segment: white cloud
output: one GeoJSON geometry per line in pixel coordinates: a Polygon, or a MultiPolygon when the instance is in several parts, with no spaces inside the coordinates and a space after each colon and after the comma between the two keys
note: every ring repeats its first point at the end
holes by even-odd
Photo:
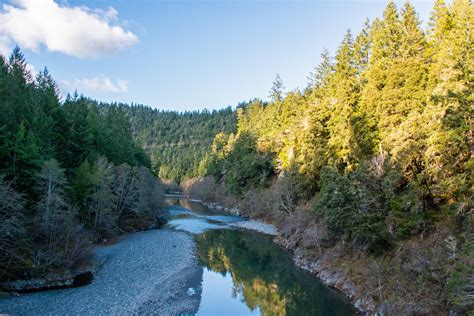
{"type": "Polygon", "coordinates": [[[111,7],[105,10],[101,9],[91,9],[83,6],[79,7],[73,7],[66,5],[59,5],[53,0],[10,0],[12,4],[4,4],[0,13],[0,50],[5,50],[13,41],[23,48],[38,51],[40,47],[44,46],[50,51],[59,52],[81,58],[91,58],[113,53],[123,48],[137,43],[139,39],[136,35],[116,24],[118,11],[111,7]]]}
{"type": "Polygon", "coordinates": [[[7,58],[8,58],[11,52],[11,50],[9,46],[10,45],[10,41],[9,38],[1,34],[0,35],[0,54],[7,58]]]}
{"type": "Polygon", "coordinates": [[[35,66],[29,63],[27,63],[26,66],[26,70],[31,74],[32,78],[34,78],[38,75],[38,71],[37,71],[35,66]]]}
{"type": "Polygon", "coordinates": [[[128,91],[128,83],[123,80],[117,80],[114,84],[111,79],[105,76],[101,75],[93,78],[85,79],[76,79],[72,81],[64,80],[60,82],[62,90],[66,92],[69,91],[76,90],[80,92],[94,92],[117,93],[124,93],[128,91]]]}

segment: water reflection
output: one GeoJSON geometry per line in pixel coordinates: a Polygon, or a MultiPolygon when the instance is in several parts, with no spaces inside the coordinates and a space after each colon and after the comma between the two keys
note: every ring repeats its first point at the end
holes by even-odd
{"type": "Polygon", "coordinates": [[[218,210],[210,209],[201,203],[182,198],[168,198],[170,220],[168,226],[180,230],[190,232],[195,236],[198,258],[204,268],[199,315],[353,315],[354,311],[341,295],[321,284],[313,275],[296,267],[287,253],[274,244],[271,237],[257,232],[245,230],[237,230],[230,225],[236,221],[246,220],[245,218],[233,216],[218,210]]]}
{"type": "Polygon", "coordinates": [[[312,275],[295,267],[289,256],[272,242],[271,237],[249,231],[225,230],[211,230],[196,236],[197,250],[201,264],[205,267],[201,307],[199,314],[204,315],[212,314],[243,315],[242,306],[247,308],[246,314],[283,315],[350,315],[354,314],[353,310],[338,294],[324,286],[312,275]]]}
{"type": "Polygon", "coordinates": [[[171,209],[176,208],[191,210],[195,213],[203,215],[207,215],[219,213],[223,213],[208,208],[208,207],[200,202],[189,200],[191,199],[184,198],[177,196],[167,196],[165,200],[165,203],[170,206],[171,209]]]}

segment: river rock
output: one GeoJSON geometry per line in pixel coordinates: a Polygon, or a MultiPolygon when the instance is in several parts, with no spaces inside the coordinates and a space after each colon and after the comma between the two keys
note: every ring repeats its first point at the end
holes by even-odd
{"type": "Polygon", "coordinates": [[[18,292],[30,292],[77,286],[88,284],[93,280],[93,270],[92,266],[85,266],[83,267],[79,267],[72,270],[67,270],[61,273],[48,273],[41,277],[19,280],[6,281],[0,282],[0,290],[13,293],[18,292]]]}

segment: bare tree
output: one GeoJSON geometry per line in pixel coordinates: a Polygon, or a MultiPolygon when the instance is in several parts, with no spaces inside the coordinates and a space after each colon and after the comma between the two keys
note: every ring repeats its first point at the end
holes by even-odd
{"type": "Polygon", "coordinates": [[[116,217],[120,218],[125,209],[130,206],[133,196],[133,190],[135,189],[136,183],[138,177],[135,169],[126,164],[121,165],[116,167],[115,170],[116,177],[114,185],[114,193],[116,196],[114,210],[116,217]]]}
{"type": "Polygon", "coordinates": [[[65,200],[64,188],[66,184],[66,180],[63,169],[61,169],[58,163],[55,159],[50,159],[43,164],[39,177],[38,191],[41,192],[41,198],[37,205],[37,213],[40,218],[40,230],[49,238],[51,238],[57,230],[60,220],[64,215],[64,213],[68,213],[70,207],[65,200]]]}
{"type": "Polygon", "coordinates": [[[107,161],[106,157],[99,157],[96,163],[95,170],[96,173],[95,178],[95,185],[94,190],[89,208],[89,211],[93,218],[93,231],[95,238],[101,237],[105,234],[109,234],[116,226],[117,218],[114,213],[114,211],[116,196],[113,191],[114,178],[113,169],[113,165],[107,161]]]}
{"type": "Polygon", "coordinates": [[[135,193],[135,197],[133,205],[131,205],[131,210],[138,214],[148,215],[153,217],[156,216],[158,211],[162,209],[163,205],[163,191],[158,180],[151,174],[149,170],[143,167],[138,167],[138,181],[136,182],[135,193]]]}
{"type": "Polygon", "coordinates": [[[28,252],[29,237],[27,233],[24,215],[25,207],[25,201],[21,195],[14,190],[11,184],[4,181],[3,176],[0,176],[0,264],[0,279],[9,277],[17,271],[22,269],[26,262],[26,256],[28,252]]]}
{"type": "Polygon", "coordinates": [[[387,160],[387,152],[383,150],[382,146],[380,146],[378,154],[372,157],[371,161],[370,161],[372,169],[373,169],[377,177],[380,178],[384,175],[385,169],[385,164],[387,160]]]}
{"type": "Polygon", "coordinates": [[[40,244],[38,248],[35,252],[36,268],[40,270],[44,271],[56,266],[66,267],[70,266],[83,257],[87,244],[87,238],[84,238],[84,230],[82,225],[78,224],[75,209],[72,207],[65,194],[66,182],[64,171],[55,159],[50,159],[44,163],[38,177],[38,192],[40,192],[40,199],[36,206],[36,217],[38,218],[39,228],[37,233],[40,244]]]}

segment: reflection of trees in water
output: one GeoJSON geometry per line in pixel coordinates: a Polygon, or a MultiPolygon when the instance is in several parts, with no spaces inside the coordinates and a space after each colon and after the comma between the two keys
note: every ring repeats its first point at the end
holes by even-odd
{"type": "Polygon", "coordinates": [[[230,273],[234,283],[233,297],[237,299],[238,293],[242,296],[247,306],[252,310],[258,307],[264,315],[347,315],[352,313],[351,308],[330,290],[325,287],[308,273],[296,268],[288,255],[274,244],[270,237],[247,231],[219,230],[212,230],[196,237],[199,257],[204,266],[223,275],[230,273]]]}
{"type": "Polygon", "coordinates": [[[166,203],[171,206],[178,206],[191,210],[196,213],[201,214],[199,213],[205,214],[209,213],[209,208],[203,204],[202,203],[190,201],[189,199],[185,198],[171,197],[167,197],[166,199],[166,203]]]}

